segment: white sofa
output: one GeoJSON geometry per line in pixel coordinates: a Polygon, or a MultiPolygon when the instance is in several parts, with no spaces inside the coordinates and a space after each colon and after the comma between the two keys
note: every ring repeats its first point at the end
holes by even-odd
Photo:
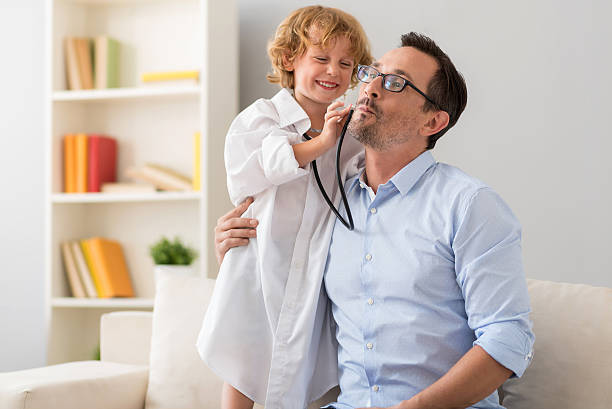
{"type": "MultiPolygon", "coordinates": [[[[0,374],[0,409],[84,408],[143,409],[218,409],[221,382],[201,363],[193,345],[215,281],[209,279],[164,276],[158,283],[154,312],[118,312],[104,315],[101,321],[101,361],[86,361],[0,374]]],[[[536,339],[533,362],[523,377],[507,381],[501,389],[502,404],[509,409],[612,409],[612,289],[582,285],[528,280],[536,339]]],[[[321,401],[309,406],[313,408],[332,399],[336,391],[332,390],[321,401]]]]}

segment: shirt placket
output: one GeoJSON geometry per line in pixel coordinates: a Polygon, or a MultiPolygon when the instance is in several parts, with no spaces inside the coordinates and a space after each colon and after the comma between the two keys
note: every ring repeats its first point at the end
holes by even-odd
{"type": "Polygon", "coordinates": [[[380,401],[381,386],[378,383],[377,342],[374,324],[376,322],[377,300],[374,293],[376,274],[377,257],[372,240],[373,235],[371,233],[372,227],[376,220],[377,209],[376,206],[378,201],[376,196],[372,201],[370,189],[362,183],[361,185],[362,202],[364,205],[365,216],[363,249],[361,266],[362,300],[364,322],[362,327],[363,339],[364,367],[369,388],[369,394],[370,398],[368,403],[376,407],[380,401]]]}

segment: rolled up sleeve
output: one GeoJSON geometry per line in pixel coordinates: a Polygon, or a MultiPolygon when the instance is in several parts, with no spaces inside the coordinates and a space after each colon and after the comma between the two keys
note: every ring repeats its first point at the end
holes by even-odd
{"type": "Polygon", "coordinates": [[[513,371],[515,376],[521,377],[532,359],[532,350],[535,337],[532,331],[532,324],[529,318],[530,308],[527,286],[522,264],[520,224],[504,201],[494,192],[486,187],[479,190],[470,198],[453,243],[457,280],[464,297],[468,324],[474,331],[476,339],[473,345],[479,345],[494,359],[505,367],[513,371]]]}
{"type": "Polygon", "coordinates": [[[301,137],[294,132],[279,127],[278,120],[270,110],[264,105],[253,104],[250,108],[242,112],[233,122],[227,135],[225,145],[225,160],[228,189],[230,198],[235,205],[243,201],[246,197],[254,195],[270,187],[283,184],[308,174],[309,168],[300,168],[293,151],[292,144],[297,143],[301,137]]]}

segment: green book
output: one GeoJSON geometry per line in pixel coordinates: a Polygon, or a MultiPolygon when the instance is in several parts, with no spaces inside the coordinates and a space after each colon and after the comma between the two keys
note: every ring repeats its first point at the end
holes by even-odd
{"type": "Polygon", "coordinates": [[[95,72],[95,89],[118,88],[119,86],[119,42],[116,40],[107,36],[100,36],[95,38],[95,56],[94,60],[95,72]]]}

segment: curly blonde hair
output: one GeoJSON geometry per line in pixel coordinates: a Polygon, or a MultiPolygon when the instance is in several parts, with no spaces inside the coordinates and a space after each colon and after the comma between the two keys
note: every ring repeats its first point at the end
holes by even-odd
{"type": "Polygon", "coordinates": [[[294,11],[279,25],[273,38],[268,42],[268,53],[271,63],[273,72],[267,75],[268,82],[278,83],[283,87],[294,89],[294,73],[285,69],[285,63],[294,61],[296,57],[303,55],[309,46],[315,43],[308,37],[311,30],[316,29],[319,36],[316,45],[325,48],[338,37],[345,36],[351,45],[350,52],[355,61],[351,78],[351,88],[358,83],[357,76],[357,64],[369,65],[373,59],[371,55],[369,42],[361,25],[353,16],[338,9],[320,6],[307,6],[294,11]]]}

